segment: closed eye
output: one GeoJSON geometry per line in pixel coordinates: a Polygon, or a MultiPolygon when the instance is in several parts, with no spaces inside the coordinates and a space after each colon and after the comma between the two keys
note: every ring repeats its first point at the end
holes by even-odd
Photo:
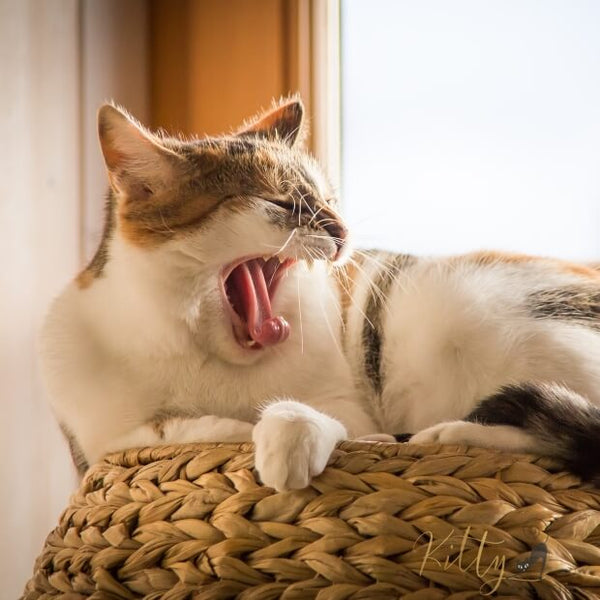
{"type": "Polygon", "coordinates": [[[280,199],[277,199],[265,198],[266,201],[270,203],[280,207],[286,210],[289,210],[294,211],[295,209],[295,205],[292,201],[280,199]]]}

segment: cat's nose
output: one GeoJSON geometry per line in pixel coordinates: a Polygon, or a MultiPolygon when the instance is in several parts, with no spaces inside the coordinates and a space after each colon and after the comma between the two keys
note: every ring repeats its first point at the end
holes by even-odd
{"type": "Polygon", "coordinates": [[[347,238],[348,232],[347,228],[338,220],[335,218],[327,218],[327,220],[321,220],[321,226],[326,230],[333,240],[336,246],[336,253],[334,257],[334,261],[338,259],[345,244],[347,238]]]}

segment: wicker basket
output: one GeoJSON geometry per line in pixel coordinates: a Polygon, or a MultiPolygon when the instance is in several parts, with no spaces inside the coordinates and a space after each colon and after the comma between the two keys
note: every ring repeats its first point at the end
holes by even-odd
{"type": "Polygon", "coordinates": [[[278,493],[257,483],[251,444],[193,444],[131,450],[110,455],[90,469],[54,531],[49,534],[23,598],[163,599],[167,600],[232,598],[266,600],[273,598],[334,600],[351,599],[461,600],[487,597],[500,598],[585,599],[600,598],[600,491],[586,486],[546,458],[503,454],[475,448],[345,442],[336,451],[327,470],[307,490],[278,493]]]}

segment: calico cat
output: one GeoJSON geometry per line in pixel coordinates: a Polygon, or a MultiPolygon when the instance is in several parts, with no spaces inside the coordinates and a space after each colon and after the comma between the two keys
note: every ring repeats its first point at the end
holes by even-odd
{"type": "Polygon", "coordinates": [[[151,133],[120,109],[107,104],[98,111],[99,136],[110,183],[103,240],[91,262],[52,304],[42,334],[43,369],[55,412],[81,470],[107,452],[133,447],[192,441],[255,441],[257,470],[263,482],[279,490],[305,487],[324,467],[337,441],[366,435],[387,441],[396,432],[417,432],[410,442],[462,443],[555,455],[584,477],[597,477],[600,445],[600,272],[557,260],[484,252],[437,259],[377,252],[351,253],[332,189],[315,161],[301,149],[305,129],[302,103],[295,97],[281,102],[231,135],[187,141],[151,133]]]}

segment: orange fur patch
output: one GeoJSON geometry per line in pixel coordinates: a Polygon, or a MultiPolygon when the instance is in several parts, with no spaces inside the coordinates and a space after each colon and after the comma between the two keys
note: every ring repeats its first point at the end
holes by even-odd
{"type": "Polygon", "coordinates": [[[548,264],[561,271],[594,280],[596,282],[600,280],[600,271],[595,270],[592,266],[583,265],[553,258],[541,257],[515,253],[495,251],[478,251],[451,258],[457,262],[461,262],[465,261],[474,262],[479,265],[508,264],[523,264],[535,262],[548,264]]]}
{"type": "Polygon", "coordinates": [[[359,253],[353,253],[347,262],[343,265],[333,269],[333,273],[338,290],[338,296],[339,294],[343,326],[345,328],[347,321],[347,314],[353,298],[356,279],[359,274],[359,265],[364,262],[363,256],[359,253]]]}
{"type": "Polygon", "coordinates": [[[93,282],[96,276],[92,270],[88,268],[86,268],[77,275],[75,279],[76,284],[78,288],[82,290],[88,288],[93,282]]]}
{"type": "Polygon", "coordinates": [[[119,232],[131,243],[144,248],[151,248],[179,236],[187,234],[198,229],[209,215],[221,201],[207,196],[201,197],[190,195],[186,196],[178,195],[172,200],[161,196],[138,201],[119,201],[118,212],[119,232]]]}
{"type": "Polygon", "coordinates": [[[539,257],[524,254],[496,251],[478,251],[455,257],[459,260],[464,259],[482,265],[489,265],[498,263],[515,264],[521,264],[541,260],[546,260],[539,257]]]}

